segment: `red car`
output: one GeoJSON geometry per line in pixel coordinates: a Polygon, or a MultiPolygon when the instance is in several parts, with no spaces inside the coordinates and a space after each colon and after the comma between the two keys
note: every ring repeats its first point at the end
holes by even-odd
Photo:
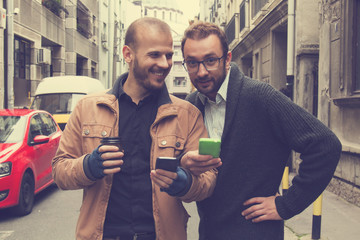
{"type": "Polygon", "coordinates": [[[0,112],[0,208],[14,207],[14,213],[18,215],[25,215],[30,213],[33,207],[35,194],[49,186],[53,183],[52,174],[51,162],[57,150],[62,131],[48,112],[39,110],[19,109],[9,110],[3,108],[0,112]]]}

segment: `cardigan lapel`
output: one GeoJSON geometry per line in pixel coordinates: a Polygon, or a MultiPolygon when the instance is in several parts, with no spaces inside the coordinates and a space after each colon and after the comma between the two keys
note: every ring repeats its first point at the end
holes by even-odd
{"type": "Polygon", "coordinates": [[[231,63],[231,67],[227,94],[225,119],[224,128],[222,136],[222,140],[223,142],[225,138],[229,131],[231,131],[231,127],[233,122],[234,115],[237,109],[237,105],[239,104],[239,98],[243,84],[243,80],[244,76],[240,71],[238,67],[234,64],[236,63],[231,63]]]}

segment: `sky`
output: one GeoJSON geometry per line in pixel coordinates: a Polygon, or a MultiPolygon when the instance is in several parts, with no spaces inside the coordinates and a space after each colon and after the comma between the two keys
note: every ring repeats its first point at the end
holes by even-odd
{"type": "Polygon", "coordinates": [[[177,0],[178,5],[181,11],[182,10],[184,14],[184,16],[188,19],[193,19],[199,12],[199,0],[177,0]]]}

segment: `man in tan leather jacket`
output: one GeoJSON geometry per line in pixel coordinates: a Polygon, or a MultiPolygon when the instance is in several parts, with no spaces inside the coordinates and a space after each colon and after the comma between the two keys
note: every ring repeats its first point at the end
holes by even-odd
{"type": "Polygon", "coordinates": [[[70,117],[62,136],[58,151],[53,161],[53,177],[60,189],[83,189],[83,200],[76,229],[76,239],[138,239],[143,240],[158,239],[169,240],[186,240],[186,225],[189,216],[183,206],[182,201],[190,202],[204,199],[213,193],[217,171],[211,168],[221,165],[220,159],[213,159],[214,164],[209,170],[197,176],[182,168],[177,168],[177,173],[155,170],[156,157],[176,157],[184,159],[209,160],[210,156],[197,155],[198,141],[200,137],[208,137],[200,111],[189,103],[168,94],[165,84],[165,78],[172,67],[172,39],[170,29],[166,23],[153,18],[143,18],[134,22],[128,29],[123,50],[124,59],[129,65],[129,72],[120,76],[112,89],[107,92],[87,96],[80,100],[70,117]],[[120,152],[116,146],[100,146],[100,140],[104,137],[118,136],[125,137],[124,152],[120,152]],[[181,172],[185,178],[185,186],[180,193],[171,195],[167,191],[179,178],[181,172]]]}

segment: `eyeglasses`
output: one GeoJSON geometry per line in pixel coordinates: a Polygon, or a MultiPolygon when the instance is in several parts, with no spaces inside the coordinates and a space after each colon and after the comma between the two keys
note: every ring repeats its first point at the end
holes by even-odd
{"type": "Polygon", "coordinates": [[[214,57],[211,57],[206,59],[202,61],[191,60],[183,61],[182,66],[183,64],[184,69],[189,73],[194,73],[198,72],[200,64],[204,64],[203,65],[207,71],[217,70],[219,68],[220,62],[222,58],[226,57],[226,55],[223,56],[218,58],[214,57]]]}

